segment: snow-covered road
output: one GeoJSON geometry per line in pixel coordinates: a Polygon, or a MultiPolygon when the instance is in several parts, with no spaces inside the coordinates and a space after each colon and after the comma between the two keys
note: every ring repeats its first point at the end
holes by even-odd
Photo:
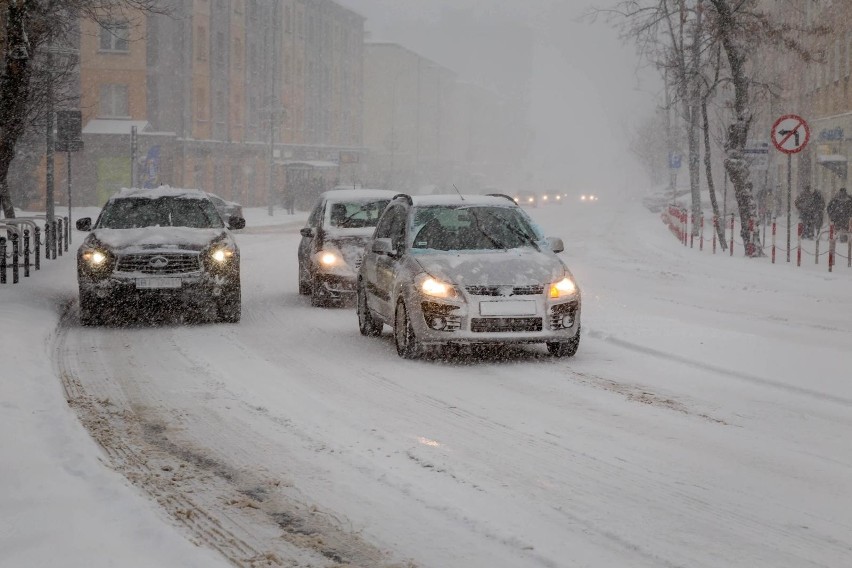
{"type": "Polygon", "coordinates": [[[845,567],[852,563],[852,271],[842,266],[834,273],[688,250],[679,245],[655,216],[634,205],[564,205],[530,210],[547,234],[565,239],[565,257],[584,293],[583,338],[575,359],[551,359],[543,347],[516,347],[475,359],[460,357],[412,362],[397,358],[388,329],[380,339],[361,338],[352,309],[315,309],[296,290],[297,224],[250,228],[238,236],[243,258],[243,321],[238,325],[146,323],[124,327],[81,328],[74,306],[66,313],[52,343],[56,366],[74,409],[107,452],[106,462],[159,504],[191,540],[216,548],[236,565],[332,566],[336,562],[368,567],[498,568],[591,566],[670,567],[845,567]]]}

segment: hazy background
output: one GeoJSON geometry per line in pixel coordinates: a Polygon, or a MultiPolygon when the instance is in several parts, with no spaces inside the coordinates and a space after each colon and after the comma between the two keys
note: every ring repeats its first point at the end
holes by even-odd
{"type": "MultiPolygon", "coordinates": [[[[593,4],[563,0],[338,0],[367,18],[368,40],[394,41],[456,72],[460,78],[482,84],[508,95],[522,97],[528,102],[530,125],[535,133],[527,177],[536,190],[569,189],[601,191],[629,187],[641,194],[649,183],[627,148],[640,120],[654,112],[655,96],[661,89],[653,72],[641,68],[632,45],[625,45],[608,23],[581,18],[593,4]]],[[[603,8],[613,5],[602,1],[595,6],[603,8]]]]}

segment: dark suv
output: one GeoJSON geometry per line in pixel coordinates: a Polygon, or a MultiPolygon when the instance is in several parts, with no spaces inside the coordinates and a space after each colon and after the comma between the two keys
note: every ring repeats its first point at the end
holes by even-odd
{"type": "Polygon", "coordinates": [[[227,228],[208,195],[201,191],[163,186],[156,189],[124,189],[108,200],[93,226],[91,218],[81,218],[76,223],[78,230],[91,231],[77,251],[77,267],[81,322],[85,325],[99,324],[107,312],[143,300],[176,300],[183,305],[212,310],[215,320],[226,322],[239,322],[241,313],[240,262],[239,248],[228,229],[242,229],[245,225],[245,219],[232,217],[227,228]]]}
{"type": "Polygon", "coordinates": [[[398,355],[407,358],[418,357],[432,346],[479,344],[544,343],[550,353],[558,357],[573,356],[577,351],[580,339],[581,295],[573,275],[557,254],[565,248],[560,238],[545,238],[526,213],[508,196],[441,195],[415,197],[401,195],[392,200],[381,216],[358,273],[357,288],[357,312],[361,334],[376,337],[386,324],[392,327],[398,355]]]}

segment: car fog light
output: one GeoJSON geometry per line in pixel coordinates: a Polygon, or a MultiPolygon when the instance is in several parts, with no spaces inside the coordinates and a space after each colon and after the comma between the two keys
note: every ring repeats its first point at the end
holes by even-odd
{"type": "Polygon", "coordinates": [[[434,329],[439,330],[443,330],[446,326],[446,320],[441,317],[433,317],[430,322],[430,326],[434,329]]]}
{"type": "Polygon", "coordinates": [[[570,328],[573,324],[573,316],[571,314],[563,316],[561,323],[564,328],[570,328]]]}

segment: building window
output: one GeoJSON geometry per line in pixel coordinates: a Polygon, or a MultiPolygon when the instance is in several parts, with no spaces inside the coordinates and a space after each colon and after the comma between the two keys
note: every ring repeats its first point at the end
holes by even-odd
{"type": "Polygon", "coordinates": [[[833,81],[839,81],[840,77],[841,50],[840,38],[835,39],[834,52],[834,63],[833,67],[834,73],[833,81]]]}
{"type": "Polygon", "coordinates": [[[234,66],[237,68],[242,68],[243,50],[242,43],[239,38],[234,38],[234,66]]]}
{"type": "Polygon", "coordinates": [[[850,77],[850,58],[852,58],[852,32],[847,31],[846,34],[845,64],[845,69],[844,73],[845,77],[850,77]]]}
{"type": "Polygon", "coordinates": [[[225,43],[225,36],[223,32],[219,31],[216,35],[216,59],[219,64],[223,65],[225,62],[225,52],[226,48],[225,43]]]}
{"type": "Polygon", "coordinates": [[[197,88],[196,93],[196,120],[203,121],[207,120],[207,101],[206,92],[204,88],[197,88]]]}
{"type": "Polygon", "coordinates": [[[198,26],[196,36],[196,59],[204,62],[207,58],[207,37],[206,30],[203,26],[198,26]]]}
{"type": "Polygon", "coordinates": [[[99,47],[100,51],[121,52],[125,53],[129,51],[129,27],[127,22],[112,22],[103,25],[100,30],[100,42],[99,47]]]}
{"type": "Polygon", "coordinates": [[[128,102],[128,89],[127,85],[117,84],[106,84],[101,86],[100,93],[100,117],[116,117],[127,118],[129,115],[128,102]]]}

